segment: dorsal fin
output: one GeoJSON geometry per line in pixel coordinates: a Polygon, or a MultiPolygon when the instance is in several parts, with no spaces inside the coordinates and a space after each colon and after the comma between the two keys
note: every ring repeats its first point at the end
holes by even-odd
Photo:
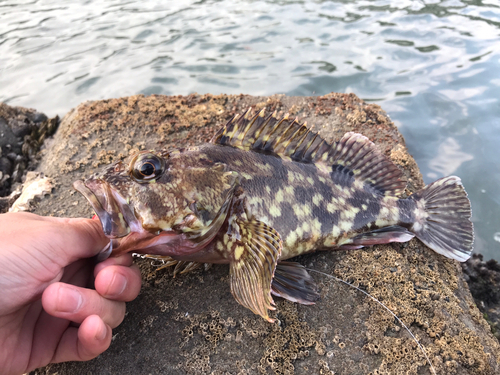
{"type": "Polygon", "coordinates": [[[394,196],[398,196],[402,194],[406,186],[406,182],[403,178],[403,174],[401,170],[377,148],[378,147],[366,137],[360,134],[352,132],[347,132],[341,139],[341,140],[331,147],[326,160],[327,165],[332,165],[334,171],[341,173],[349,172],[355,177],[371,185],[382,194],[394,196]]]}
{"type": "Polygon", "coordinates": [[[328,143],[317,133],[313,131],[304,124],[300,124],[296,118],[292,120],[286,115],[280,119],[275,112],[266,117],[263,109],[256,115],[252,117],[249,109],[241,116],[236,115],[228,121],[226,125],[218,131],[211,141],[215,144],[226,145],[245,150],[268,153],[281,157],[287,157],[297,162],[306,163],[315,163],[332,168],[332,173],[340,173],[351,176],[367,183],[383,194],[397,196],[403,192],[407,183],[402,179],[402,173],[396,165],[378,150],[375,144],[363,135],[351,132],[345,134],[339,142],[333,144],[328,143]]]}

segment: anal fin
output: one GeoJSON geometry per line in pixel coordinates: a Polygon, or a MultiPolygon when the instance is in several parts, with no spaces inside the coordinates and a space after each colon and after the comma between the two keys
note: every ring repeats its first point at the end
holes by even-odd
{"type": "Polygon", "coordinates": [[[378,244],[385,244],[393,242],[406,242],[412,239],[416,235],[403,227],[395,225],[360,234],[352,238],[346,243],[340,246],[340,248],[345,250],[356,249],[366,246],[370,246],[378,244]]]}
{"type": "Polygon", "coordinates": [[[275,322],[269,317],[268,310],[275,310],[274,303],[271,294],[271,286],[277,262],[282,250],[282,241],[280,236],[275,230],[264,223],[256,220],[249,221],[238,220],[234,222],[239,228],[241,240],[232,241],[227,244],[231,247],[232,258],[230,262],[230,280],[231,292],[236,300],[241,304],[270,322],[275,322]]]}
{"type": "Polygon", "coordinates": [[[293,302],[308,305],[314,304],[319,298],[318,287],[311,276],[300,263],[283,261],[278,263],[276,269],[272,283],[272,294],[286,299],[293,302]]]}

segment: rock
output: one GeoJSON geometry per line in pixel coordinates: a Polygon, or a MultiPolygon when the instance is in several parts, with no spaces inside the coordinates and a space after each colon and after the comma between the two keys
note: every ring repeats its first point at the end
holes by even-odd
{"type": "Polygon", "coordinates": [[[32,121],[36,123],[41,123],[47,120],[48,120],[48,118],[44,113],[36,112],[33,117],[33,119],[32,121]]]}
{"type": "Polygon", "coordinates": [[[46,177],[42,174],[38,172],[33,172],[31,171],[27,173],[25,182],[24,182],[21,194],[15,201],[11,207],[10,206],[9,212],[19,212],[28,211],[30,208],[30,203],[32,202],[37,198],[41,198],[45,195],[50,193],[53,187],[51,179],[46,177]]]}
{"type": "MultiPolygon", "coordinates": [[[[110,350],[90,362],[49,365],[33,374],[115,373],[126,374],[160,373],[169,374],[244,374],[299,374],[322,373],[351,374],[385,373],[400,374],[428,374],[432,371],[423,352],[401,324],[379,304],[359,291],[315,272],[310,272],[320,286],[321,299],[313,306],[298,305],[276,298],[278,324],[270,324],[236,303],[229,290],[227,266],[219,265],[172,278],[172,269],[159,269],[148,261],[137,259],[143,273],[143,288],[138,298],[127,306],[128,313],[122,325],[115,330],[110,350]]],[[[72,181],[89,176],[103,166],[136,150],[165,148],[208,141],[217,129],[236,113],[241,113],[251,105],[256,111],[264,107],[271,111],[287,112],[308,122],[328,140],[337,140],[347,131],[361,132],[372,140],[403,169],[408,180],[408,194],[424,185],[415,161],[408,154],[402,135],[378,105],[365,103],[353,94],[330,94],[322,97],[196,95],[168,97],[164,96],[139,96],[82,103],[66,115],[42,159],[37,170],[52,178],[56,186],[52,194],[41,201],[35,212],[42,215],[91,217],[92,211],[85,199],[71,189],[72,181]]],[[[384,245],[359,250],[319,252],[295,259],[309,268],[347,280],[371,294],[396,314],[419,340],[438,374],[500,374],[500,346],[474,303],[458,263],[444,258],[414,239],[408,243],[384,245]]]]}
{"type": "Polygon", "coordinates": [[[8,123],[0,116],[0,146],[3,154],[7,154],[7,153],[17,149],[19,140],[12,130],[8,123]]]}
{"type": "MultiPolygon", "coordinates": [[[[36,158],[41,146],[46,138],[54,133],[57,128],[59,120],[58,116],[52,119],[48,119],[43,113],[37,112],[33,109],[29,109],[20,107],[12,107],[0,102],[0,156],[7,156],[0,159],[0,168],[3,178],[0,178],[0,197],[5,197],[9,195],[14,184],[21,182],[27,170],[32,169],[36,166],[36,158]]],[[[2,200],[3,204],[0,204],[0,213],[7,211],[6,202],[13,201],[9,198],[2,200]]]]}
{"type": "Polygon", "coordinates": [[[462,267],[466,281],[467,281],[472,295],[479,309],[483,314],[485,318],[490,325],[493,334],[500,340],[500,264],[495,260],[483,261],[483,254],[474,254],[467,262],[462,263],[462,267]]]}
{"type": "Polygon", "coordinates": [[[3,174],[4,175],[11,175],[13,170],[13,168],[12,161],[7,157],[1,157],[0,160],[0,170],[3,174]]]}

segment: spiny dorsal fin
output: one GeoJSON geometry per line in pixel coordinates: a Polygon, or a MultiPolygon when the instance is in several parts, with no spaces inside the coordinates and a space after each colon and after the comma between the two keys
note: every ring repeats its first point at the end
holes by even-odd
{"type": "Polygon", "coordinates": [[[401,170],[389,159],[366,137],[360,134],[352,132],[348,132],[343,136],[339,142],[332,146],[326,158],[326,165],[332,165],[334,173],[352,173],[353,176],[371,185],[382,194],[394,196],[398,196],[402,194],[406,186],[406,181],[402,180],[403,175],[401,170]]]}
{"type": "Polygon", "coordinates": [[[402,173],[397,166],[378,150],[376,146],[367,138],[362,135],[350,132],[345,134],[340,141],[332,145],[324,140],[319,134],[313,131],[304,124],[300,124],[296,118],[292,120],[286,115],[280,119],[277,116],[276,112],[266,117],[263,109],[256,115],[252,117],[249,109],[241,116],[236,115],[228,121],[226,125],[216,133],[211,142],[215,144],[226,145],[245,150],[268,153],[283,157],[287,157],[297,162],[306,163],[316,163],[332,168],[332,174],[339,173],[352,176],[369,184],[383,194],[397,196],[403,192],[407,183],[402,179],[402,173]]]}

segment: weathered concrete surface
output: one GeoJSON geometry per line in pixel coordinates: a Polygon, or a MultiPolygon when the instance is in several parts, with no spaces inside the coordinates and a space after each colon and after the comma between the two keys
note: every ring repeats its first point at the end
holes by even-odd
{"type": "MultiPolygon", "coordinates": [[[[266,373],[307,374],[312,373],[331,374],[429,374],[430,368],[421,350],[394,318],[376,303],[355,289],[313,273],[321,289],[321,299],[315,306],[302,306],[278,299],[276,315],[282,325],[270,324],[236,303],[229,291],[227,266],[215,266],[207,271],[197,271],[172,278],[170,269],[158,271],[146,261],[139,261],[144,277],[142,293],[134,302],[128,304],[128,313],[123,324],[114,331],[114,339],[109,350],[95,360],[85,363],[69,363],[49,366],[36,372],[40,374],[181,374],[266,373]]],[[[322,97],[270,97],[193,95],[188,97],[140,96],[85,103],[68,113],[51,143],[47,144],[39,170],[56,180],[57,186],[52,194],[41,201],[35,212],[45,215],[91,216],[91,210],[84,198],[71,189],[74,180],[90,175],[98,168],[137,149],[155,149],[178,145],[187,145],[209,140],[216,129],[234,114],[250,107],[289,112],[309,122],[328,140],[337,140],[347,131],[357,131],[369,137],[404,170],[409,181],[407,194],[423,186],[422,179],[415,162],[408,154],[402,137],[388,117],[377,105],[364,103],[353,94],[332,94],[322,97]]],[[[394,244],[352,251],[323,252],[300,257],[298,261],[310,268],[335,275],[362,287],[389,307],[419,339],[438,374],[500,374],[500,347],[473,301],[459,265],[436,254],[415,239],[406,244],[394,244]]]]}

